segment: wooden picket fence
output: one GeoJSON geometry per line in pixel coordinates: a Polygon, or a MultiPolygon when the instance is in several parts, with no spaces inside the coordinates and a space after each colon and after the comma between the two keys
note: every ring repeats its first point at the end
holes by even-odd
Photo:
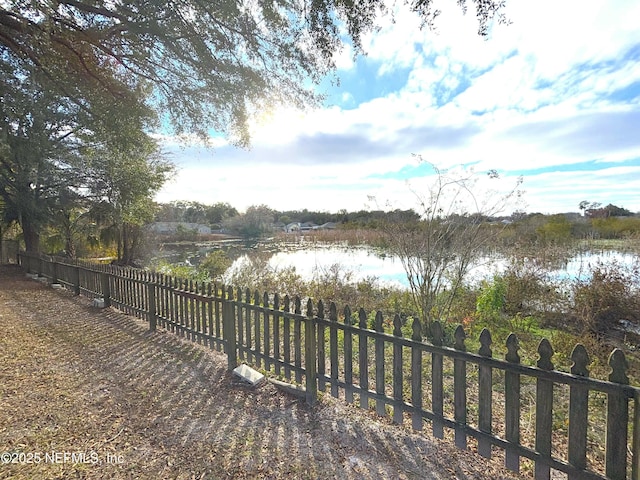
{"type": "Polygon", "coordinates": [[[159,327],[227,354],[229,370],[243,362],[305,387],[307,403],[314,404],[322,391],[364,408],[374,408],[380,416],[391,416],[393,423],[410,422],[414,430],[423,430],[428,424],[435,438],[451,438],[460,449],[467,449],[471,440],[481,456],[503,455],[506,467],[516,472],[523,471],[524,459],[532,460],[535,479],[550,479],[552,469],[566,473],[569,479],[640,479],[640,388],[629,385],[627,361],[623,352],[615,348],[608,361],[612,371],[606,381],[588,377],[589,356],[583,345],[577,345],[570,356],[573,364],[569,372],[556,371],[552,362],[553,348],[546,339],[539,343],[536,367],[520,363],[518,339],[513,333],[507,338],[505,360],[493,357],[491,333],[486,329],[481,332],[478,353],[466,351],[464,328],[457,326],[453,348],[445,347],[441,324],[431,324],[432,342],[424,342],[419,320],[405,326],[397,314],[390,323],[378,311],[372,323],[363,309],[353,313],[347,305],[339,314],[335,305],[307,300],[303,313],[303,300],[183,280],[147,271],[79,262],[21,253],[18,259],[26,271],[63,285],[76,293],[102,299],[105,304],[149,321],[151,331],[159,327]],[[603,432],[594,425],[607,425],[603,432]]]}

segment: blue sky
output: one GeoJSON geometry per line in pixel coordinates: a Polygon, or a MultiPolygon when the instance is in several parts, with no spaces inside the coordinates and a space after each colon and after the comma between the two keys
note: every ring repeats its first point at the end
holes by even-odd
{"type": "Polygon", "coordinates": [[[435,0],[442,13],[436,23],[436,31],[419,29],[419,19],[399,5],[394,20],[380,19],[381,30],[364,39],[367,56],[354,59],[348,46],[336,57],[340,86],[325,81],[317,88],[327,96],[322,108],[297,112],[285,107],[255,121],[251,149],[242,151],[217,138],[213,150],[197,146],[181,147],[165,137],[165,145],[180,172],[157,196],[158,201],[193,200],[205,203],[228,202],[242,211],[250,205],[265,204],[277,209],[358,210],[376,205],[407,209],[416,205],[414,192],[425,193],[433,181],[431,168],[419,163],[418,155],[442,170],[471,167],[480,174],[492,168],[501,173],[501,182],[507,189],[522,175],[523,203],[506,205],[505,215],[517,209],[547,213],[577,211],[581,200],[614,204],[640,212],[640,37],[638,1],[508,0],[505,12],[512,25],[494,25],[487,40],[476,35],[477,26],[472,8],[464,16],[454,0],[435,0]]]}

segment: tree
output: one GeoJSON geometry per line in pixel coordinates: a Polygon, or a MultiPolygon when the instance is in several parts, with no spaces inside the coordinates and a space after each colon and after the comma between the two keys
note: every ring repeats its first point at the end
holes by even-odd
{"type": "Polygon", "coordinates": [[[547,246],[553,244],[567,244],[571,239],[572,225],[564,214],[557,214],[549,217],[545,223],[536,229],[536,232],[542,242],[543,245],[547,246]]]}
{"type": "Polygon", "coordinates": [[[112,230],[117,244],[118,263],[130,264],[135,260],[141,235],[141,227],[155,218],[155,207],[152,198],[174,171],[173,165],[162,157],[155,141],[142,132],[137,132],[137,142],[126,150],[112,149],[107,144],[86,149],[84,153],[88,160],[87,167],[91,180],[88,186],[91,196],[98,204],[95,209],[95,217],[112,230]]]}
{"type": "MultiPolygon", "coordinates": [[[[472,171],[448,172],[431,165],[434,171],[434,181],[426,188],[425,193],[413,191],[418,203],[416,211],[420,217],[419,221],[397,217],[383,223],[382,230],[385,234],[391,252],[399,258],[406,273],[416,311],[426,329],[426,333],[430,336],[430,326],[434,320],[446,320],[465,277],[476,261],[486,253],[501,230],[502,226],[490,224],[487,220],[501,212],[514,198],[520,196],[519,187],[521,179],[504,194],[489,190],[483,194],[477,189],[479,176],[472,171]]],[[[493,182],[499,180],[495,172],[489,172],[489,180],[493,182]]]]}
{"type": "MultiPolygon", "coordinates": [[[[51,80],[58,92],[81,105],[96,91],[101,91],[125,105],[139,106],[148,101],[170,122],[176,133],[196,133],[205,138],[211,128],[229,135],[239,144],[245,145],[249,142],[248,120],[253,114],[280,103],[301,105],[319,100],[307,81],[317,82],[335,67],[334,55],[343,47],[344,30],[358,53],[363,35],[375,28],[376,19],[387,11],[383,3],[376,0],[349,1],[339,0],[305,0],[294,2],[224,0],[204,3],[200,0],[107,2],[92,0],[59,0],[55,2],[28,2],[9,0],[0,6],[0,62],[32,71],[51,80]],[[145,100],[131,92],[144,83],[154,89],[145,100]]],[[[464,10],[468,3],[475,5],[480,34],[486,34],[491,19],[505,20],[501,10],[504,0],[458,0],[464,10]]],[[[405,3],[430,26],[439,13],[429,0],[409,0],[405,3]]]]}
{"type": "Polygon", "coordinates": [[[80,133],[80,112],[64,99],[53,95],[51,91],[10,71],[4,70],[0,82],[0,89],[3,99],[0,105],[0,194],[4,201],[5,217],[21,225],[27,250],[37,251],[39,247],[39,237],[41,229],[53,215],[52,208],[61,196],[70,192],[77,183],[80,175],[74,135],[70,132],[80,133]]]}
{"type": "Polygon", "coordinates": [[[273,230],[274,216],[274,211],[264,204],[258,206],[250,206],[245,213],[229,219],[225,222],[225,226],[231,230],[239,234],[249,238],[258,237],[273,230]]]}
{"type": "MultiPolygon", "coordinates": [[[[109,101],[99,92],[86,97],[81,105],[75,99],[60,94],[51,86],[50,79],[41,77],[37,71],[10,70],[6,64],[0,63],[3,74],[0,78],[0,90],[2,97],[0,104],[0,196],[4,202],[5,219],[18,222],[22,228],[26,249],[30,251],[38,251],[40,246],[40,234],[48,224],[76,208],[84,212],[92,207],[86,203],[99,203],[104,200],[98,187],[99,183],[122,183],[128,173],[133,186],[142,188],[146,173],[134,158],[143,158],[143,164],[157,153],[157,145],[146,132],[156,119],[152,111],[146,108],[126,110],[114,101],[109,101]],[[117,168],[106,157],[119,159],[117,168]]],[[[144,197],[154,190],[149,188],[140,192],[144,197]]]]}

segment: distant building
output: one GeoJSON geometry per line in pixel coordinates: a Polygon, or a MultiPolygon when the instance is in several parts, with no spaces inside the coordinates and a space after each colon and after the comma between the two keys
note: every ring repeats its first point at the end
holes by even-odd
{"type": "Polygon", "coordinates": [[[297,232],[309,231],[316,230],[331,230],[337,228],[337,223],[333,222],[328,222],[322,225],[318,225],[312,222],[293,222],[284,226],[284,231],[288,233],[297,232]]]}
{"type": "Polygon", "coordinates": [[[309,221],[307,222],[300,223],[300,230],[303,231],[307,231],[317,229],[317,225],[314,223],[309,221]]]}
{"type": "Polygon", "coordinates": [[[328,222],[322,225],[318,226],[317,225],[317,229],[324,230],[332,230],[337,228],[337,223],[333,222],[328,222]]]}

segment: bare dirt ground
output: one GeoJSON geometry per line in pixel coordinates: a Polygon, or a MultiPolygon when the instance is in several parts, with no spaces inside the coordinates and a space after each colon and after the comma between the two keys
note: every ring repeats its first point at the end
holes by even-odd
{"type": "Polygon", "coordinates": [[[111,309],[100,310],[90,307],[90,301],[27,279],[20,268],[0,266],[0,479],[107,479],[330,478],[365,478],[468,479],[508,479],[521,478],[504,470],[497,459],[487,461],[471,452],[417,433],[325,395],[313,409],[269,384],[251,390],[226,371],[226,357],[163,331],[149,332],[146,323],[111,309]]]}

